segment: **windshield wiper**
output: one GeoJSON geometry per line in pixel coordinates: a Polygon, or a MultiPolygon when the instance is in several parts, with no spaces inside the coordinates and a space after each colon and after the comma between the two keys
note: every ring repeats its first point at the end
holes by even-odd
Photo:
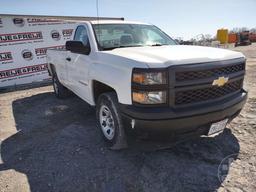
{"type": "Polygon", "coordinates": [[[107,47],[102,49],[105,50],[112,50],[117,48],[121,48],[134,47],[141,47],[144,45],[129,45],[123,46],[125,45],[119,45],[121,46],[111,47],[107,47]]]}
{"type": "Polygon", "coordinates": [[[156,44],[151,44],[147,46],[159,46],[168,45],[166,44],[154,43],[156,44]]]}
{"type": "Polygon", "coordinates": [[[112,50],[117,48],[121,48],[134,47],[138,47],[149,46],[153,46],[151,47],[155,46],[159,46],[168,45],[170,44],[165,44],[155,43],[155,44],[141,45],[143,44],[139,45],[122,45],[114,47],[110,47],[102,48],[104,50],[112,50]]]}

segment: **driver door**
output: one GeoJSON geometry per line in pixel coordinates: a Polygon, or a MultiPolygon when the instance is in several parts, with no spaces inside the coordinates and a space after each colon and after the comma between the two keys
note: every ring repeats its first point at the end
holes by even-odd
{"type": "MultiPolygon", "coordinates": [[[[90,53],[86,54],[77,53],[69,51],[68,50],[66,61],[67,59],[67,62],[68,80],[72,91],[76,93],[77,95],[85,100],[89,100],[89,79],[88,75],[89,71],[89,68],[92,62],[90,55],[90,53]]],[[[86,27],[87,26],[82,25],[77,27],[74,38],[75,41],[80,41],[86,46],[90,46],[90,43],[88,35],[88,31],[86,27]]]]}

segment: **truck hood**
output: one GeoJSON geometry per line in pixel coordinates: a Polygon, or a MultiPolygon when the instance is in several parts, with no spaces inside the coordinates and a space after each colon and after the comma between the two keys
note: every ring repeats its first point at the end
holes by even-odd
{"type": "Polygon", "coordinates": [[[198,63],[202,63],[215,61],[226,60],[244,57],[242,53],[224,49],[208,47],[197,46],[179,45],[173,45],[169,46],[165,46],[145,47],[132,47],[115,49],[111,51],[111,54],[130,59],[135,61],[142,62],[146,64],[151,68],[160,67],[167,67],[173,65],[185,64],[198,63]]]}

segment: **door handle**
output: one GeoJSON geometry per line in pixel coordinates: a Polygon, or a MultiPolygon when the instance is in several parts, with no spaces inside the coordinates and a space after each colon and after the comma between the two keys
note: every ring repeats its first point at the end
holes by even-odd
{"type": "Polygon", "coordinates": [[[67,61],[71,61],[71,58],[69,57],[66,58],[67,61]]]}

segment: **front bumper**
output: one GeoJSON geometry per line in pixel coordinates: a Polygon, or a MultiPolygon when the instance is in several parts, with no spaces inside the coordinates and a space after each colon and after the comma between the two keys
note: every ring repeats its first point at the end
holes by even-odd
{"type": "Polygon", "coordinates": [[[227,98],[217,103],[209,104],[208,105],[186,108],[180,108],[176,109],[168,107],[161,107],[157,108],[147,107],[138,107],[130,105],[124,105],[120,104],[120,107],[122,114],[123,121],[127,129],[136,133],[149,132],[170,132],[173,134],[186,134],[192,132],[196,133],[196,132],[200,135],[206,135],[208,132],[211,124],[218,121],[228,118],[230,122],[233,118],[237,116],[243,107],[246,101],[247,97],[247,92],[243,90],[237,94],[232,97],[227,98]]]}

